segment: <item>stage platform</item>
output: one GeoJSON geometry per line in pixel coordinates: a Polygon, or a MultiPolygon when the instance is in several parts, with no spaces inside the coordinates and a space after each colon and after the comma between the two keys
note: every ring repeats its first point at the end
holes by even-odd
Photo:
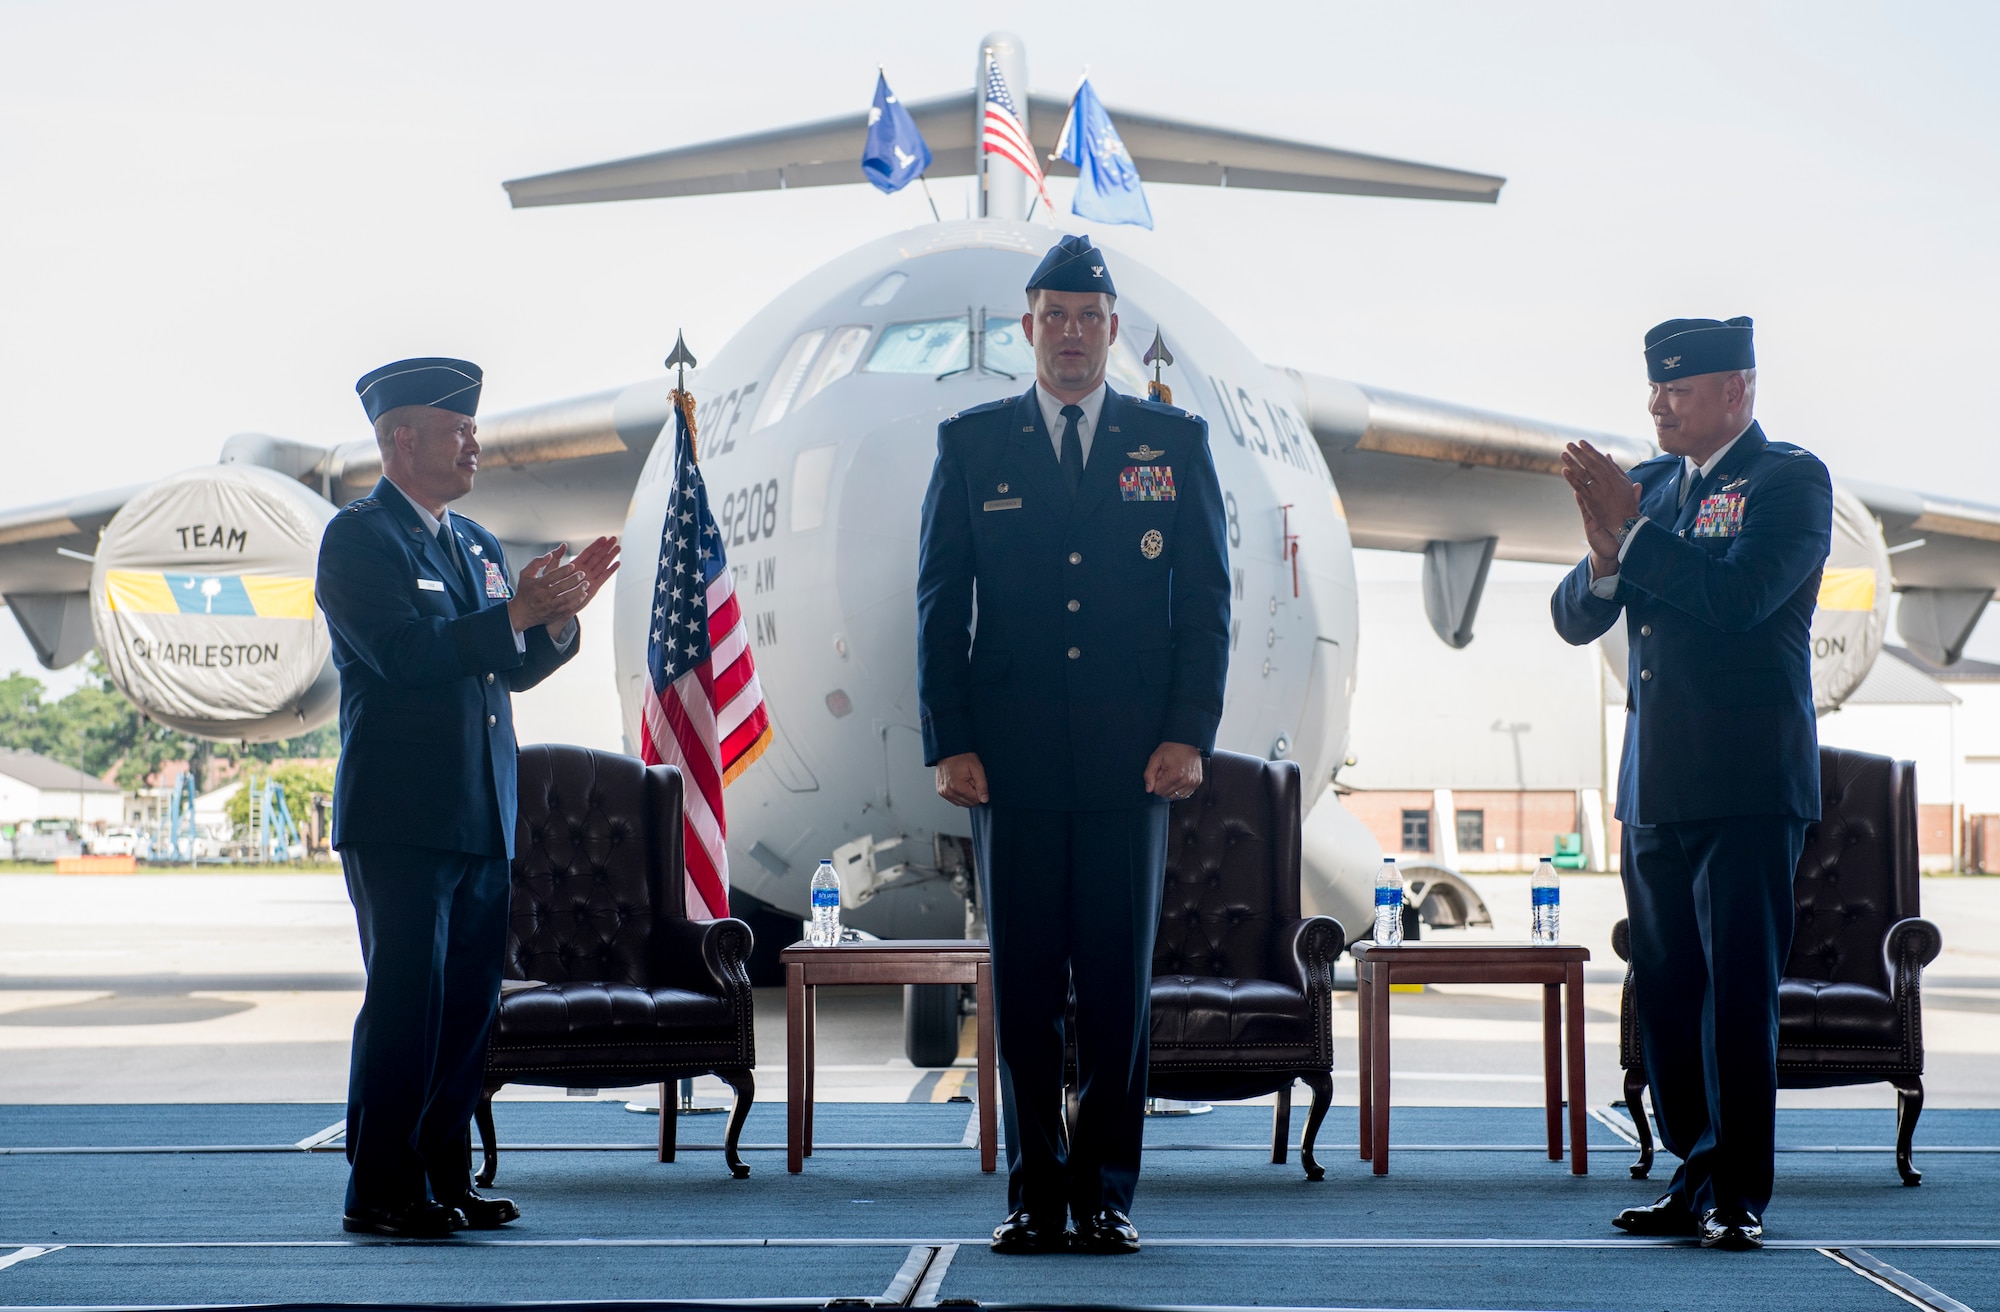
{"type": "Polygon", "coordinates": [[[1652,1183],[1630,1180],[1621,1109],[1594,1108],[1587,1178],[1545,1157],[1539,1108],[1397,1107],[1392,1175],[1377,1180],[1357,1155],[1353,1107],[1335,1107],[1321,1136],[1322,1183],[1268,1161],[1268,1108],[1222,1107],[1209,1115],[1148,1121],[1148,1156],[1135,1214],[1146,1248],[1135,1257],[996,1258],[984,1240],[1005,1209],[1004,1176],[979,1173],[969,1104],[821,1104],[817,1152],[799,1177],[784,1172],[782,1102],[759,1103],[745,1135],[751,1178],[730,1180],[719,1153],[722,1116],[684,1120],[679,1162],[653,1161],[651,1121],[612,1103],[500,1103],[501,1167],[495,1190],[521,1202],[524,1220],[499,1232],[442,1243],[398,1243],[346,1237],[338,1227],[344,1173],[334,1104],[0,1107],[0,1307],[653,1305],[750,1301],[778,1305],[1232,1307],[1492,1309],[2000,1309],[2000,1111],[1938,1109],[1924,1115],[1916,1147],[1923,1185],[1903,1188],[1892,1165],[1893,1115],[1885,1110],[1781,1110],[1778,1194],[1761,1254],[1706,1253],[1689,1243],[1630,1239],[1608,1225],[1616,1210],[1656,1195],[1672,1162],[1663,1156],[1652,1183]]]}

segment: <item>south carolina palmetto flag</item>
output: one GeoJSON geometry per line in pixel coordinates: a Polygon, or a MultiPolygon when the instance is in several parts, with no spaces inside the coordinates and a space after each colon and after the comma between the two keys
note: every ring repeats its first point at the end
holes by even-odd
{"type": "Polygon", "coordinates": [[[641,731],[642,757],[647,764],[675,764],[683,773],[688,918],[711,919],[729,916],[724,789],[771,744],[772,730],[722,539],[711,515],[694,451],[691,398],[675,391],[675,479],[663,528],[648,644],[650,695],[646,698],[641,731]]]}

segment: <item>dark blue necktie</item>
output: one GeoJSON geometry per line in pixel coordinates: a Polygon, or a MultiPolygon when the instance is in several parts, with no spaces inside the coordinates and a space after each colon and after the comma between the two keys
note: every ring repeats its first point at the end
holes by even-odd
{"type": "Polygon", "coordinates": [[[447,524],[441,522],[435,538],[453,567],[456,580],[462,584],[468,583],[465,565],[447,524]]]}
{"type": "Polygon", "coordinates": [[[1070,492],[1073,496],[1079,487],[1084,468],[1084,460],[1077,426],[1083,415],[1082,409],[1074,404],[1064,406],[1059,413],[1065,422],[1060,440],[1060,463],[1070,492]]]}

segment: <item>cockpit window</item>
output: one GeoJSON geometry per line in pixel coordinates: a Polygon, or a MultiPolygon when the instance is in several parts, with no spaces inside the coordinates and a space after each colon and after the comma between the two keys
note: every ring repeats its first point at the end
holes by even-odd
{"type": "Polygon", "coordinates": [[[956,317],[890,325],[883,333],[865,367],[866,372],[901,374],[938,374],[966,368],[968,361],[968,321],[965,315],[956,317]]]}
{"type": "Polygon", "coordinates": [[[797,337],[788,349],[774,376],[772,385],[750,429],[754,433],[783,418],[791,407],[816,352],[827,335],[826,329],[813,329],[797,337]]]}
{"type": "Polygon", "coordinates": [[[802,404],[831,384],[853,372],[860,360],[872,332],[870,326],[850,325],[836,329],[812,372],[811,380],[793,406],[802,404]]]}
{"type": "MultiPolygon", "coordinates": [[[[970,363],[966,316],[895,324],[884,330],[865,366],[865,372],[938,375],[966,369],[970,363]]],[[[1017,318],[989,313],[985,318],[982,361],[987,369],[1011,375],[1024,383],[1033,379],[1036,371],[1033,349],[1017,318]]],[[[1112,346],[1106,375],[1116,389],[1143,397],[1149,376],[1123,338],[1112,346]]]]}
{"type": "Polygon", "coordinates": [[[1019,319],[989,315],[985,323],[984,362],[988,368],[1011,374],[1021,379],[1031,379],[1035,373],[1035,361],[1032,347],[1025,337],[1019,319]]]}

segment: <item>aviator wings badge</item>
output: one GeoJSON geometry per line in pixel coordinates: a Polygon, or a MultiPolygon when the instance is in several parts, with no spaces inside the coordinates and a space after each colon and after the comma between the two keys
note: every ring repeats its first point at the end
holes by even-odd
{"type": "Polygon", "coordinates": [[[1156,460],[1167,453],[1162,450],[1153,449],[1149,444],[1142,444],[1141,448],[1126,453],[1128,458],[1141,461],[1149,461],[1156,460]]]}

